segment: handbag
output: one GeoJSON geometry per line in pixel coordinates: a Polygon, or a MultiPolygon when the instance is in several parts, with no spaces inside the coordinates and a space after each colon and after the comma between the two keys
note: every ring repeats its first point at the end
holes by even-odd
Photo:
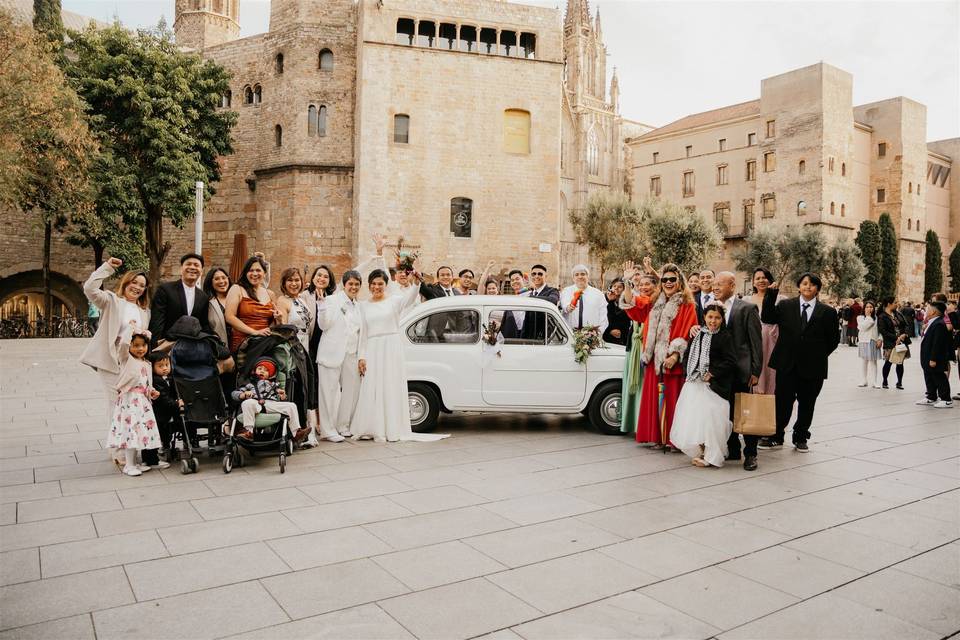
{"type": "Polygon", "coordinates": [[[774,395],[768,394],[737,393],[735,397],[734,412],[734,422],[733,431],[743,435],[766,436],[773,436],[776,432],[776,418],[775,399],[774,395]]]}
{"type": "Polygon", "coordinates": [[[908,348],[906,344],[898,343],[890,352],[888,359],[889,362],[896,365],[903,363],[907,357],[908,353],[908,348]]]}

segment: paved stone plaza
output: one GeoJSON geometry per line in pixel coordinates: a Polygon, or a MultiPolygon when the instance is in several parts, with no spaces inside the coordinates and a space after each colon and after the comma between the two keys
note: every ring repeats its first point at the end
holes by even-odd
{"type": "Polygon", "coordinates": [[[83,340],[0,342],[0,497],[0,639],[11,638],[417,638],[690,638],[942,638],[960,630],[960,411],[915,407],[922,383],[916,359],[908,361],[906,391],[858,389],[856,350],[842,347],[831,359],[832,375],[820,399],[809,454],[761,451],[759,471],[695,469],[683,455],[648,452],[627,439],[587,432],[582,418],[445,417],[441,425],[454,436],[439,443],[325,443],[320,449],[296,453],[281,476],[274,456],[224,475],[218,460],[204,460],[199,474],[183,476],[173,468],[131,479],[116,472],[102,443],[107,431],[97,377],[76,362],[83,340]]]}

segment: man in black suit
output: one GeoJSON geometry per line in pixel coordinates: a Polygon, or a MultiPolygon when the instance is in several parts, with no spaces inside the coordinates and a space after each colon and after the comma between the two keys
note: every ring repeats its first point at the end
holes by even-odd
{"type": "Polygon", "coordinates": [[[698,321],[700,325],[704,324],[703,309],[715,300],[712,292],[715,273],[712,269],[704,269],[699,273],[698,280],[698,285],[699,291],[693,295],[694,301],[696,306],[698,321]]]}
{"type": "MultiPolygon", "coordinates": [[[[512,310],[506,310],[504,314],[501,327],[501,333],[505,339],[516,339],[527,338],[526,334],[530,331],[526,324],[530,314],[528,312],[512,310]]],[[[513,294],[519,296],[530,295],[529,290],[525,289],[524,284],[524,277],[522,271],[515,269],[508,272],[508,278],[513,294]]]]}
{"type": "MultiPolygon", "coordinates": [[[[756,385],[762,370],[762,329],[759,315],[756,305],[735,296],[736,284],[736,275],[725,271],[716,275],[716,286],[719,290],[716,302],[724,305],[726,323],[731,333],[736,361],[736,374],[734,378],[730,406],[731,421],[733,418],[735,393],[749,393],[752,387],[756,385]]],[[[757,469],[757,452],[758,436],[744,435],[744,469],[750,471],[757,469]]],[[[728,460],[739,460],[741,456],[740,435],[732,432],[728,442],[728,460]]]]}
{"type": "Polygon", "coordinates": [[[180,260],[180,280],[160,284],[154,293],[149,327],[153,349],[161,345],[169,339],[167,333],[176,321],[183,316],[192,316],[199,320],[202,332],[211,333],[208,317],[209,298],[199,285],[204,266],[204,259],[200,254],[189,253],[182,256],[180,260]]]}
{"type": "Polygon", "coordinates": [[[792,413],[794,402],[797,402],[797,417],[793,427],[793,444],[797,451],[807,452],[815,404],[828,373],[828,357],[837,347],[840,340],[837,310],[817,299],[823,282],[816,274],[805,273],[796,281],[800,296],[777,302],[778,289],[775,284],[768,287],[762,306],[761,320],[765,323],[779,325],[779,337],[770,359],[769,366],[776,371],[776,436],[761,439],[760,448],[777,448],[783,445],[785,429],[792,413]]]}
{"type": "Polygon", "coordinates": [[[436,298],[463,295],[462,292],[453,286],[453,271],[451,267],[446,266],[442,266],[437,269],[436,276],[437,282],[432,284],[421,283],[420,288],[420,295],[426,300],[430,300],[436,298]]]}
{"type": "Polygon", "coordinates": [[[927,323],[921,344],[920,357],[926,390],[926,397],[915,404],[942,408],[951,408],[953,404],[951,399],[948,373],[951,360],[955,358],[952,330],[947,327],[946,303],[933,298],[927,305],[925,315],[927,323]]]}
{"type": "MultiPolygon", "coordinates": [[[[546,300],[555,306],[559,306],[560,296],[559,290],[546,284],[545,280],[547,273],[547,268],[541,264],[536,264],[531,267],[530,276],[530,287],[529,296],[546,300]]],[[[546,339],[546,313],[531,313],[525,326],[525,337],[529,339],[546,339]]]]}

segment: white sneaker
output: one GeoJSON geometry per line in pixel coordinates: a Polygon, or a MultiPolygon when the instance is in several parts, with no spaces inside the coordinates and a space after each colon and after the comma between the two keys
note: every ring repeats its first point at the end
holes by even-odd
{"type": "Polygon", "coordinates": [[[327,436],[321,439],[327,440],[331,442],[337,443],[342,442],[345,440],[344,436],[337,434],[332,434],[334,435],[327,436]]]}
{"type": "Polygon", "coordinates": [[[169,463],[165,461],[161,460],[155,465],[150,465],[149,468],[154,469],[159,469],[161,470],[166,469],[170,467],[170,463],[169,463]]]}
{"type": "Polygon", "coordinates": [[[349,431],[344,432],[339,435],[341,435],[345,438],[351,438],[353,434],[348,430],[349,431]]]}
{"type": "Polygon", "coordinates": [[[916,405],[925,406],[932,406],[936,404],[936,401],[928,399],[929,398],[924,398],[915,402],[916,405]]]}
{"type": "Polygon", "coordinates": [[[878,384],[874,384],[873,387],[875,389],[881,389],[882,387],[882,386],[878,384]]]}
{"type": "Polygon", "coordinates": [[[953,408],[953,402],[948,400],[940,400],[932,405],[935,408],[953,408]]]}
{"type": "Polygon", "coordinates": [[[122,472],[126,475],[133,477],[140,476],[142,475],[142,471],[135,466],[124,466],[122,472]]]}
{"type": "Polygon", "coordinates": [[[138,469],[142,472],[146,472],[151,470],[151,466],[146,464],[138,463],[136,466],[137,470],[138,469]]]}

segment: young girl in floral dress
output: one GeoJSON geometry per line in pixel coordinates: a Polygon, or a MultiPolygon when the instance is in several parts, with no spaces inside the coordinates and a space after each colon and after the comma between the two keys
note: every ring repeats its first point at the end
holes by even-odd
{"type": "Polygon", "coordinates": [[[160,448],[161,444],[157,423],[152,409],[151,400],[160,395],[152,386],[152,366],[145,358],[149,347],[149,333],[133,331],[129,347],[129,355],[121,365],[115,386],[117,391],[117,396],[106,446],[123,451],[124,461],[122,472],[129,476],[140,476],[144,470],[149,470],[149,466],[137,464],[137,450],[160,448]]]}

